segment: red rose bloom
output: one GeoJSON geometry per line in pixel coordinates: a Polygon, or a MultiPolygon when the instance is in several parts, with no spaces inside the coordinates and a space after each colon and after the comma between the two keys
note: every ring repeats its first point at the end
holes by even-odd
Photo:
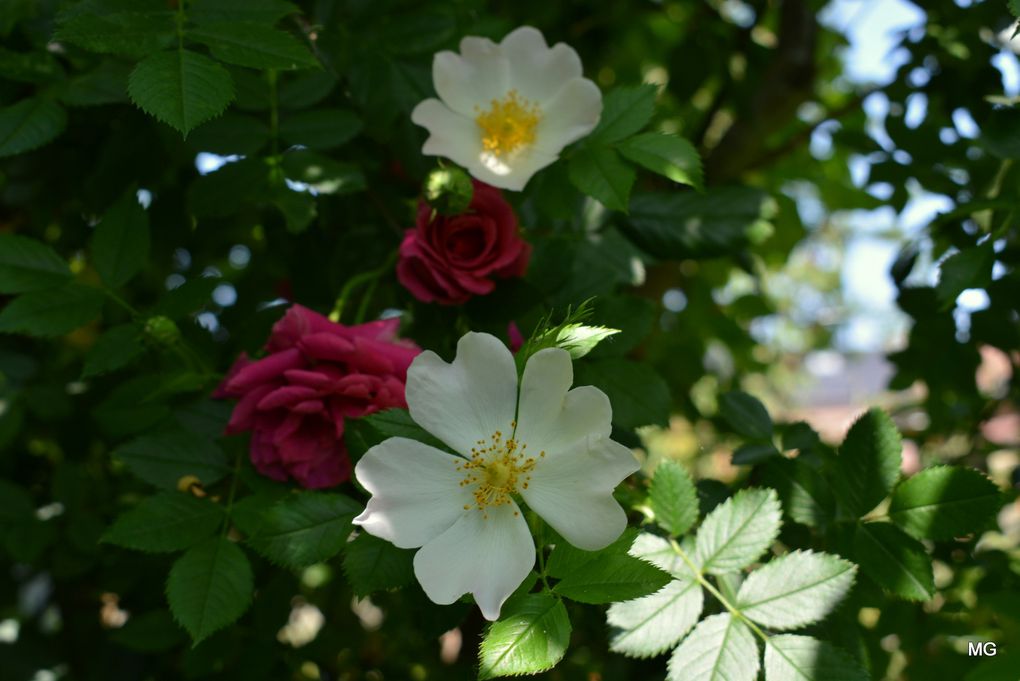
{"type": "Polygon", "coordinates": [[[400,258],[397,265],[397,278],[418,300],[452,305],[464,303],[473,296],[489,294],[495,286],[493,278],[521,277],[526,270],[531,251],[530,245],[519,236],[517,218],[499,190],[481,182],[473,181],[474,193],[467,212],[453,216],[433,215],[433,209],[423,201],[419,204],[416,227],[408,230],[400,247],[400,258]]]}
{"type": "Polygon", "coordinates": [[[358,417],[392,407],[406,407],[404,392],[407,368],[420,350],[413,342],[394,340],[399,322],[394,319],[347,327],[299,305],[293,305],[274,326],[266,347],[269,355],[254,362],[243,354],[233,366],[215,396],[240,398],[226,429],[229,434],[251,431],[251,461],[260,473],[281,481],[290,477],[306,488],[327,488],[349,479],[351,469],[343,439],[345,417],[358,417]]]}

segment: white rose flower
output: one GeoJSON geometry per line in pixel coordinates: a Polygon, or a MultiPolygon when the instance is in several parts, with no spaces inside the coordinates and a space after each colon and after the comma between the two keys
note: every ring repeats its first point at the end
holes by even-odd
{"type": "Polygon", "coordinates": [[[430,98],[418,104],[412,113],[412,121],[431,132],[422,150],[424,154],[446,157],[466,168],[476,179],[504,189],[521,190],[535,172],[554,162],[565,146],[591,132],[597,124],[602,108],[601,92],[593,82],[582,77],[582,65],[577,52],[561,42],[550,48],[539,30],[526,26],[510,32],[499,45],[481,37],[465,37],[460,44],[460,54],[445,50],[436,54],[433,63],[433,81],[439,99],[430,98]]]}
{"type": "Polygon", "coordinates": [[[615,540],[626,527],[626,515],[611,493],[622,480],[639,468],[632,451],[611,439],[611,406],[605,393],[589,385],[570,389],[573,378],[569,353],[561,349],[544,349],[531,356],[524,370],[519,397],[514,357],[499,340],[488,334],[468,333],[459,340],[455,359],[450,365],[428,350],[415,358],[407,374],[406,397],[412,419],[460,455],[453,455],[412,439],[393,437],[371,448],[355,466],[356,479],[373,495],[354,523],[401,548],[420,548],[414,558],[414,571],[428,597],[437,604],[451,604],[466,593],[472,593],[486,619],[497,620],[503,603],[532,570],[536,555],[531,533],[517,502],[518,496],[573,546],[586,550],[600,550],[615,540]]]}

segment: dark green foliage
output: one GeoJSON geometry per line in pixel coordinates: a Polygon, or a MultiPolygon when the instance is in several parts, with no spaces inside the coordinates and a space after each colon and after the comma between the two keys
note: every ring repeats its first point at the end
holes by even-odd
{"type": "MultiPolygon", "coordinates": [[[[898,3],[917,25],[889,33],[887,75],[855,74],[861,45],[884,41],[886,10],[809,2],[501,3],[371,0],[0,0],[0,678],[22,681],[54,674],[81,680],[196,679],[384,678],[462,681],[525,674],[560,681],[609,679],[858,681],[887,678],[1016,681],[1020,583],[1013,512],[1020,339],[1018,102],[1008,76],[1018,1],[898,3]],[[615,491],[631,528],[602,552],[578,551],[523,507],[539,551],[532,573],[489,625],[468,597],[446,607],[431,603],[415,580],[413,554],[352,526],[369,496],[355,480],[316,492],[268,478],[250,461],[251,434],[224,435],[237,401],[213,396],[240,352],[260,359],[283,301],[299,303],[350,325],[400,314],[399,336],[450,360],[464,331],[485,331],[507,341],[511,321],[530,341],[518,354],[519,369],[539,347],[564,347],[574,358],[574,383],[603,389],[613,406],[613,439],[634,449],[643,467],[615,491]],[[605,101],[599,125],[516,192],[504,191],[532,253],[524,278],[493,276],[494,290],[455,307],[421,303],[401,285],[394,267],[431,173],[457,173],[451,162],[422,154],[425,132],[409,120],[416,104],[433,95],[432,57],[468,36],[501,37],[524,24],[574,48],[605,101]],[[965,655],[967,640],[997,641],[1000,655],[984,660],[965,655]],[[305,646],[290,637],[316,616],[325,624],[305,646]],[[707,585],[747,613],[735,619],[707,585]]],[[[449,451],[400,408],[343,420],[343,444],[352,464],[387,437],[407,437],[449,451]]],[[[467,192],[431,199],[448,214],[462,211],[467,192]]]]}
{"type": "Polygon", "coordinates": [[[66,281],[70,276],[70,272],[66,264],[51,248],[40,242],[20,236],[0,234],[0,291],[10,294],[52,288],[66,281]]]}
{"type": "Polygon", "coordinates": [[[698,513],[697,497],[694,485],[689,476],[682,466],[672,461],[664,461],[658,466],[649,491],[649,500],[657,522],[663,528],[673,535],[678,536],[687,532],[697,519],[698,513]]]}
{"type": "Polygon", "coordinates": [[[340,552],[346,543],[353,518],[361,509],[353,500],[342,494],[307,493],[298,495],[288,495],[264,511],[258,521],[258,527],[248,538],[248,542],[255,550],[275,563],[288,567],[298,568],[327,560],[340,552]]]}
{"type": "Polygon", "coordinates": [[[225,538],[210,539],[189,550],[176,561],[170,571],[166,586],[167,599],[174,617],[188,632],[196,643],[236,620],[250,605],[253,587],[253,577],[251,568],[242,550],[225,538]]]}
{"type": "Polygon", "coordinates": [[[95,266],[105,284],[111,287],[118,287],[124,285],[144,267],[149,258],[150,243],[148,217],[139,203],[134,191],[130,190],[106,212],[96,229],[92,240],[91,249],[95,266]]]}
{"type": "Polygon", "coordinates": [[[854,538],[854,550],[864,572],[882,587],[899,596],[911,600],[927,600],[933,595],[934,589],[931,562],[922,544],[912,539],[892,524],[876,522],[858,525],[854,538]]]}
{"type": "Polygon", "coordinates": [[[861,416],[852,426],[839,451],[832,480],[837,499],[854,516],[863,516],[889,494],[900,475],[901,453],[902,446],[899,432],[888,416],[880,410],[874,409],[861,416]]]}
{"type": "Polygon", "coordinates": [[[171,552],[188,548],[210,535],[221,526],[223,519],[223,510],[211,502],[175,492],[165,492],[146,499],[136,507],[121,515],[103,536],[103,541],[127,548],[150,552],[171,552]]]}
{"type": "Polygon", "coordinates": [[[414,579],[411,551],[397,548],[392,544],[363,532],[346,547],[343,562],[344,573],[356,595],[365,596],[377,592],[404,587],[414,579]]]}
{"type": "Polygon", "coordinates": [[[1001,506],[1002,496],[994,484],[976,470],[959,467],[940,466],[928,469],[901,483],[893,493],[889,511],[890,518],[901,527],[917,537],[937,539],[945,539],[983,529],[990,518],[1001,506]]]}

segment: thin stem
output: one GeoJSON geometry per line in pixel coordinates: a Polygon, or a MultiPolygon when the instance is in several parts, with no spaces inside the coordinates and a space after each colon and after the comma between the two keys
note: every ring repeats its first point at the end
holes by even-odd
{"type": "Polygon", "coordinates": [[[548,580],[544,547],[545,543],[544,534],[545,525],[543,520],[537,514],[529,511],[529,524],[532,528],[536,543],[536,549],[539,571],[539,576],[545,591],[551,592],[552,590],[548,580]]]}
{"type": "Polygon", "coordinates": [[[184,33],[184,25],[186,21],[186,17],[184,11],[185,0],[178,0],[175,20],[176,26],[176,32],[178,39],[178,46],[179,52],[183,53],[184,33]]]}
{"type": "MultiPolygon", "coordinates": [[[[331,321],[341,322],[344,309],[355,289],[366,283],[372,284],[364,297],[370,298],[375,288],[376,280],[387,272],[395,263],[397,256],[397,251],[393,251],[379,267],[359,274],[352,277],[346,282],[337,298],[333,309],[329,317],[331,321]]],[[[358,321],[355,323],[360,323],[367,311],[367,304],[363,298],[362,304],[357,313],[358,321]]]]}
{"type": "Polygon", "coordinates": [[[734,617],[740,620],[746,625],[764,642],[768,642],[768,636],[753,622],[748,618],[737,608],[709,581],[700,568],[699,569],[675,540],[671,538],[670,543],[673,550],[685,563],[701,586],[711,593],[734,617]]]}
{"type": "Polygon", "coordinates": [[[359,304],[355,317],[354,323],[359,324],[363,323],[367,314],[368,308],[379,281],[379,277],[374,277],[369,283],[367,288],[359,304]]]}
{"type": "Polygon", "coordinates": [[[279,108],[278,104],[277,71],[274,69],[267,69],[266,76],[269,88],[270,109],[271,156],[276,157],[279,153],[279,108]]]}
{"type": "Polygon", "coordinates": [[[112,290],[103,286],[102,290],[105,295],[129,313],[132,317],[137,318],[141,316],[139,311],[112,290]]]}
{"type": "Polygon", "coordinates": [[[233,468],[231,484],[228,495],[225,511],[225,516],[221,532],[221,537],[225,536],[229,529],[232,510],[236,494],[242,455],[244,449],[238,448],[233,468]]]}

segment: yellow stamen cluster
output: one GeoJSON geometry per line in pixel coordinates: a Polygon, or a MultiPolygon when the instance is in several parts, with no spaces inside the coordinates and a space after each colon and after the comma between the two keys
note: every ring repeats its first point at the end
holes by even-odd
{"type": "Polygon", "coordinates": [[[522,97],[512,88],[502,100],[492,99],[489,110],[483,111],[476,106],[476,121],[481,131],[483,149],[497,157],[503,157],[534,143],[536,136],[536,129],[541,119],[541,112],[537,105],[522,97]]]}
{"type": "MultiPolygon", "coordinates": [[[[457,470],[465,472],[465,476],[459,483],[461,487],[473,486],[474,504],[463,505],[465,510],[476,508],[485,514],[486,509],[510,504],[513,496],[520,490],[528,488],[532,471],[537,463],[535,458],[526,454],[527,444],[521,444],[511,437],[504,440],[502,431],[495,431],[488,440],[480,439],[472,449],[470,459],[457,462],[457,470]]],[[[545,456],[545,451],[539,453],[540,458],[545,456]]]]}

